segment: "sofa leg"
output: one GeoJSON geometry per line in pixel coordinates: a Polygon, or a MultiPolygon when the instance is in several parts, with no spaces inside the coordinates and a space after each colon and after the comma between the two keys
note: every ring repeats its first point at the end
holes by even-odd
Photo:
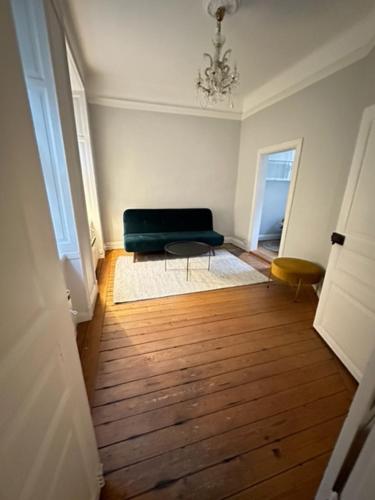
{"type": "Polygon", "coordinates": [[[133,255],[133,263],[136,263],[136,259],[137,261],[136,256],[136,252],[134,252],[133,255]]]}
{"type": "Polygon", "coordinates": [[[215,250],[212,246],[211,251],[212,249],[212,255],[215,256],[215,250]]]}

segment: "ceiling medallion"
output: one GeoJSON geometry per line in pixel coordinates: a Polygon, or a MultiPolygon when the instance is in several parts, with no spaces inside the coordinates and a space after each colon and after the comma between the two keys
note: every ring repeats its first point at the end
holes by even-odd
{"type": "Polygon", "coordinates": [[[222,49],[225,43],[225,37],[221,31],[221,24],[224,18],[225,14],[233,14],[238,8],[239,4],[239,0],[210,0],[207,5],[207,10],[209,14],[216,18],[217,23],[216,32],[212,40],[214,47],[214,56],[204,52],[204,57],[208,58],[209,64],[205,69],[202,77],[200,69],[198,72],[198,77],[196,81],[197,96],[202,107],[206,107],[212,105],[222,102],[227,102],[230,107],[233,108],[233,90],[238,86],[239,78],[236,63],[232,70],[229,64],[229,60],[232,50],[228,48],[222,56],[222,49]]]}

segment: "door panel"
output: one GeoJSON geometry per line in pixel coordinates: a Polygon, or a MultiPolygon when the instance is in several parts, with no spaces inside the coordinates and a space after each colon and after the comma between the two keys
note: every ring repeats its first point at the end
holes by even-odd
{"type": "Polygon", "coordinates": [[[374,198],[375,187],[375,105],[365,111],[363,117],[338,223],[337,232],[345,235],[344,246],[333,245],[315,320],[313,325],[357,379],[361,379],[370,354],[375,346],[375,206],[374,198]]]}
{"type": "Polygon", "coordinates": [[[0,132],[0,224],[4,238],[0,247],[2,267],[0,286],[1,305],[0,366],[0,385],[1,401],[0,424],[0,498],[6,500],[95,500],[99,494],[97,476],[99,463],[96,443],[75,340],[75,332],[65,295],[65,287],[55,242],[21,69],[9,2],[0,3],[0,54],[2,62],[7,69],[0,81],[1,109],[8,120],[3,120],[0,132]]]}
{"type": "Polygon", "coordinates": [[[375,427],[373,427],[350,474],[346,484],[340,496],[340,500],[374,500],[375,484],[375,478],[374,474],[375,466],[375,427]]]}

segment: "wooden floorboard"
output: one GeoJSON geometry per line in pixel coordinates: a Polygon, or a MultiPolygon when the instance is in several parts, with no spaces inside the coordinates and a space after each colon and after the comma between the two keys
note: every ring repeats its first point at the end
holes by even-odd
{"type": "MultiPolygon", "coordinates": [[[[311,287],[304,290],[298,303],[293,302],[293,289],[274,283],[239,287],[123,304],[113,304],[112,297],[115,261],[122,251],[110,251],[99,268],[100,293],[93,322],[80,326],[78,341],[106,481],[101,500],[140,499],[195,499],[309,500],[313,498],[356,387],[350,375],[312,328],[317,299],[311,287]]],[[[266,261],[228,245],[230,251],[266,275],[269,269],[266,261]]]]}

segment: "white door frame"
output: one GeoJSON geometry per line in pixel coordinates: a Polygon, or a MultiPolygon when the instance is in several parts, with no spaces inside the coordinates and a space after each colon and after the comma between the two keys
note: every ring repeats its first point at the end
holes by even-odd
{"type": "Polygon", "coordinates": [[[257,163],[255,180],[254,185],[251,212],[247,246],[249,251],[257,249],[264,197],[266,172],[266,164],[264,160],[266,155],[277,153],[293,149],[295,150],[295,155],[293,163],[292,172],[286,207],[283,227],[279,251],[279,256],[283,255],[288,227],[295,191],[301,154],[303,142],[303,138],[297,138],[297,139],[265,147],[258,150],[257,157],[257,163]]]}
{"type": "MultiPolygon", "coordinates": [[[[322,500],[338,498],[333,495],[334,484],[357,432],[361,424],[374,406],[375,396],[375,351],[373,351],[364,372],[363,377],[359,385],[344,423],[338,438],[316,495],[316,500],[322,500]]],[[[353,488],[353,482],[358,492],[362,482],[365,482],[366,476],[368,472],[368,465],[372,464],[374,459],[374,448],[364,445],[360,456],[351,472],[352,477],[349,476],[350,488],[353,488]]],[[[354,499],[353,495],[344,497],[354,499]]]]}
{"type": "MultiPolygon", "coordinates": [[[[86,201],[86,209],[88,209],[88,218],[94,223],[98,250],[100,258],[104,258],[104,247],[101,218],[98,198],[98,194],[91,138],[87,106],[86,91],[71,50],[68,39],[66,42],[67,55],[73,102],[79,152],[81,161],[82,176],[86,201]]],[[[94,261],[95,268],[98,263],[94,261]]]]}

